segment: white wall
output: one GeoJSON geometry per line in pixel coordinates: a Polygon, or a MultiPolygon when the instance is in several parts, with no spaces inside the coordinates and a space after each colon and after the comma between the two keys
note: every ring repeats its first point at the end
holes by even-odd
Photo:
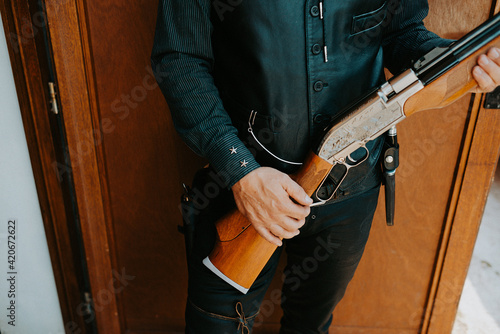
{"type": "Polygon", "coordinates": [[[54,334],[64,333],[62,319],[39,205],[23,126],[12,73],[3,26],[0,16],[0,330],[1,334],[54,334]],[[8,254],[9,223],[10,219],[15,219],[15,240],[15,251],[15,262],[9,263],[8,254]],[[11,312],[8,308],[11,302],[15,302],[15,327],[8,323],[13,320],[8,317],[11,312]],[[8,279],[14,277],[12,289],[8,279]],[[14,268],[8,268],[12,264],[14,268]]]}

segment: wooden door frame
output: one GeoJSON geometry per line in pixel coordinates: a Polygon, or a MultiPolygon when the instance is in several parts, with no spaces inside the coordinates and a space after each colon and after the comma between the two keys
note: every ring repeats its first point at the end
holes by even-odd
{"type": "Polygon", "coordinates": [[[42,12],[36,7],[36,0],[13,1],[7,0],[0,0],[0,8],[22,119],[41,212],[65,330],[68,333],[90,333],[93,325],[85,316],[84,287],[82,283],[82,272],[81,263],[76,259],[81,255],[75,250],[74,219],[68,209],[68,191],[57,168],[63,154],[58,136],[53,130],[54,115],[51,116],[50,100],[48,86],[49,71],[44,34],[45,25],[42,12]]]}
{"type": "MultiPolygon", "coordinates": [[[[84,0],[45,1],[46,10],[59,96],[63,113],[71,161],[74,186],[94,303],[101,303],[95,315],[98,333],[120,334],[122,326],[114,285],[116,281],[113,271],[115,261],[113,234],[108,229],[111,214],[106,210],[109,199],[102,146],[88,139],[103,127],[99,122],[99,112],[96,101],[97,96],[93,62],[90,47],[91,43],[86,16],[86,4],[84,0]]],[[[64,320],[68,323],[75,321],[76,326],[83,326],[83,319],[73,305],[81,303],[76,282],[74,264],[66,250],[70,249],[62,191],[52,164],[56,159],[55,149],[46,143],[51,143],[49,122],[40,110],[47,109],[47,92],[42,78],[35,39],[23,37],[23,18],[30,17],[29,0],[17,1],[0,0],[0,6],[6,33],[18,39],[8,39],[10,54],[39,197],[64,320]]],[[[445,333],[451,330],[487,195],[477,197],[477,189],[489,189],[500,146],[500,112],[481,108],[481,96],[476,96],[472,105],[467,137],[464,140],[464,149],[456,176],[452,199],[450,203],[426,312],[422,327],[422,333],[445,333]],[[485,173],[484,157],[487,157],[487,167],[490,172],[485,173]]],[[[494,10],[500,9],[497,2],[494,10]]]]}
{"type": "Polygon", "coordinates": [[[97,103],[96,84],[90,46],[90,33],[87,27],[86,1],[82,0],[44,0],[50,43],[58,87],[58,93],[63,113],[67,144],[70,157],[75,194],[92,293],[92,300],[98,333],[121,334],[121,327],[117,300],[121,276],[121,272],[113,270],[115,261],[114,254],[110,250],[114,249],[113,235],[108,229],[110,218],[109,205],[105,202],[109,201],[104,164],[103,144],[96,140],[95,133],[101,133],[97,103]]]}

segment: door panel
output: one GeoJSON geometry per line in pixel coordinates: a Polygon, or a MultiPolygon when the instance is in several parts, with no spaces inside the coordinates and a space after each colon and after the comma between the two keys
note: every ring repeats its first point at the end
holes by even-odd
{"type": "Polygon", "coordinates": [[[448,109],[422,112],[403,122],[398,128],[400,143],[400,167],[397,173],[397,201],[395,227],[386,227],[383,193],[380,199],[367,248],[359,268],[345,298],[341,303],[335,315],[336,323],[342,326],[350,326],[412,329],[416,334],[421,324],[434,271],[434,267],[447,214],[447,207],[454,180],[454,173],[459,156],[462,138],[467,120],[469,101],[470,97],[466,97],[448,109]],[[362,312],[357,311],[362,304],[362,312]]]}
{"type": "Polygon", "coordinates": [[[182,236],[176,231],[181,219],[178,207],[182,181],[187,182],[202,161],[191,154],[175,133],[166,103],[152,74],[149,58],[152,47],[156,17],[156,1],[88,1],[88,18],[96,83],[97,98],[101,123],[106,119],[108,131],[102,126],[106,173],[109,191],[110,221],[115,243],[113,251],[116,255],[115,270],[126,268],[127,274],[137,276],[121,295],[122,318],[128,331],[182,329],[187,275],[182,236]]]}

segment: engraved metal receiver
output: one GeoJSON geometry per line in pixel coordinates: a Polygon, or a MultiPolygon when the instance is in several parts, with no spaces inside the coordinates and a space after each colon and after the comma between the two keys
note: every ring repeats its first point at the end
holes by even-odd
{"type": "MultiPolygon", "coordinates": [[[[406,102],[410,97],[448,72],[453,68],[464,62],[480,50],[488,46],[498,46],[498,38],[500,34],[500,13],[496,15],[447,47],[438,47],[432,50],[415,62],[412,68],[393,78],[355,103],[353,107],[345,109],[324,137],[315,153],[321,158],[334,165],[343,165],[346,171],[329,199],[319,199],[317,190],[315,197],[320,200],[313,205],[320,205],[331,199],[348,173],[350,168],[356,167],[367,158],[369,153],[365,146],[367,142],[376,138],[401,121],[406,118],[403,108],[406,102]],[[359,161],[354,162],[349,158],[351,153],[363,147],[368,155],[359,161]]],[[[471,69],[464,67],[466,77],[471,69]]]]}
{"type": "Polygon", "coordinates": [[[334,166],[341,165],[345,168],[344,174],[329,199],[319,199],[318,192],[320,186],[316,192],[317,201],[310,206],[322,205],[332,198],[346,177],[350,169],[356,167],[367,159],[369,154],[366,144],[384,133],[396,124],[406,118],[403,109],[406,100],[425,87],[411,68],[401,74],[393,78],[369,94],[353,107],[342,112],[338,120],[327,132],[315,153],[321,158],[329,162],[334,166]],[[365,156],[357,161],[352,159],[349,155],[361,148],[365,149],[365,156]]]}

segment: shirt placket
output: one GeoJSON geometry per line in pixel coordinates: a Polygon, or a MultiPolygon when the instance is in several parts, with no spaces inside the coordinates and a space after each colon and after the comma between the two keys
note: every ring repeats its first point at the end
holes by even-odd
{"type": "Polygon", "coordinates": [[[326,73],[328,65],[328,53],[327,44],[325,39],[326,19],[326,10],[324,1],[320,0],[313,0],[307,2],[305,10],[306,24],[306,39],[307,43],[306,48],[307,71],[309,102],[309,130],[311,134],[316,133],[320,127],[324,126],[325,122],[330,117],[322,111],[324,97],[327,92],[328,83],[326,79],[326,73]]]}

